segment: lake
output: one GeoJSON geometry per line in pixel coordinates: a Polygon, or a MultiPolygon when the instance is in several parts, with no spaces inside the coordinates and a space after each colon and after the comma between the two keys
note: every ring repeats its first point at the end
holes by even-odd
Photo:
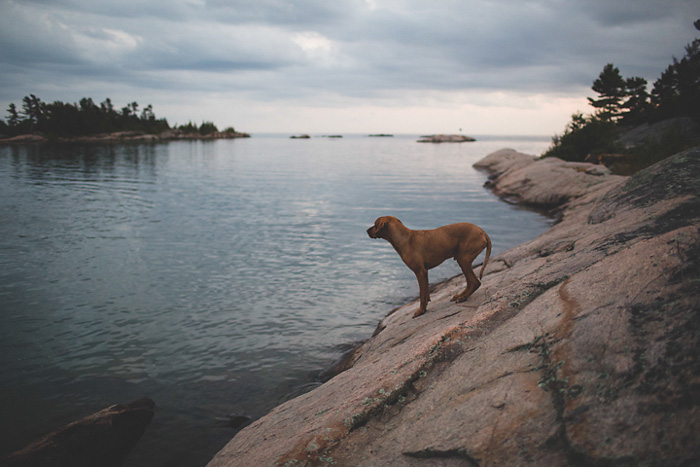
{"type": "MultiPolygon", "coordinates": [[[[0,456],[43,434],[107,406],[147,396],[157,401],[156,416],[125,466],[203,466],[236,432],[220,422],[232,413],[260,417],[276,405],[319,384],[318,377],[354,343],[369,338],[381,317],[418,296],[417,280],[386,241],[369,239],[365,231],[381,215],[395,215],[409,228],[423,229],[466,220],[482,227],[492,238],[494,254],[538,236],[553,223],[548,217],[500,201],[483,187],[487,175],[472,169],[472,163],[505,146],[530,154],[540,154],[550,145],[549,137],[479,137],[471,144],[418,144],[416,134],[382,138],[360,135],[292,141],[287,135],[254,135],[249,139],[121,145],[0,146],[0,414],[0,456]]],[[[453,260],[429,272],[431,285],[461,272],[453,260]]]]}

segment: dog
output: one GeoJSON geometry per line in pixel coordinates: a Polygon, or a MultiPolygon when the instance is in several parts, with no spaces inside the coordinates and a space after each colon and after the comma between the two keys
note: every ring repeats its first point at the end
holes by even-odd
{"type": "Polygon", "coordinates": [[[415,274],[418,280],[420,295],[420,306],[413,316],[415,318],[425,313],[429,298],[428,270],[439,265],[449,258],[454,258],[462,270],[467,282],[465,290],[455,295],[452,300],[458,302],[466,301],[481,285],[480,281],[491,253],[491,239],[480,227],[470,223],[459,223],[447,225],[431,230],[411,230],[404,226],[399,219],[390,216],[376,218],[375,224],[366,230],[369,238],[381,238],[387,240],[397,252],[403,261],[415,274]],[[472,268],[472,262],[486,247],[486,255],[478,279],[472,268]]]}

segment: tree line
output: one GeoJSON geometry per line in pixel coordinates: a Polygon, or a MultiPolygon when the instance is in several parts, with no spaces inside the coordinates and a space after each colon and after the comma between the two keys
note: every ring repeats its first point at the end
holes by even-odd
{"type": "MultiPolygon", "coordinates": [[[[8,107],[6,121],[0,120],[0,133],[9,136],[24,134],[39,134],[50,137],[74,137],[128,131],[150,134],[159,134],[172,129],[165,118],[157,118],[151,104],[141,108],[137,102],[132,102],[117,110],[109,97],[98,105],[89,97],[82,98],[78,103],[65,103],[57,100],[51,103],[44,102],[33,94],[23,97],[20,110],[13,102],[8,107]]],[[[191,122],[175,128],[185,133],[198,133],[203,135],[218,132],[217,126],[210,122],[204,122],[198,126],[191,122]]],[[[233,127],[224,130],[234,132],[233,127]]]]}
{"type": "MultiPolygon", "coordinates": [[[[572,161],[583,161],[588,155],[609,152],[625,152],[615,144],[615,140],[625,131],[645,123],[650,124],[675,117],[687,117],[700,124],[700,39],[696,38],[685,47],[685,54],[680,60],[674,57],[672,62],[655,82],[649,93],[647,80],[641,77],[632,77],[624,78],[617,67],[612,63],[605,65],[601,73],[593,83],[592,90],[597,94],[597,98],[587,98],[594,110],[592,114],[575,113],[563,134],[552,137],[552,144],[543,157],[553,156],[572,161]]],[[[698,140],[679,141],[676,139],[668,150],[674,151],[691,145],[700,144],[698,140]]],[[[639,152],[645,149],[641,148],[631,152],[630,157],[640,156],[639,152]]],[[[700,31],[700,19],[693,24],[700,31]]],[[[655,160],[646,160],[643,165],[655,162],[655,160]]],[[[657,158],[672,154],[660,154],[657,158]]]]}

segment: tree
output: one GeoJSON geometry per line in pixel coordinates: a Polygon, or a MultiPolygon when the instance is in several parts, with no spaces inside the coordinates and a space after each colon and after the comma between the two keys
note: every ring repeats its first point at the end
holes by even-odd
{"type": "Polygon", "coordinates": [[[202,135],[207,135],[213,133],[218,132],[218,128],[216,126],[213,122],[204,122],[200,125],[199,129],[199,133],[202,135]]]}
{"type": "Polygon", "coordinates": [[[31,93],[30,96],[25,96],[23,99],[23,108],[22,113],[25,118],[23,119],[27,121],[32,132],[42,123],[45,105],[38,97],[31,93]]]}
{"type": "MultiPolygon", "coordinates": [[[[673,117],[682,116],[700,118],[700,39],[696,39],[685,47],[685,56],[679,60],[674,57],[673,61],[654,84],[651,97],[654,106],[653,119],[658,120],[673,117]]],[[[700,19],[694,23],[696,28],[700,29],[700,19]]]]}
{"type": "Polygon", "coordinates": [[[615,121],[620,118],[622,101],[626,94],[626,83],[620,74],[619,69],[608,63],[593,84],[592,89],[599,94],[599,99],[588,98],[589,102],[597,111],[599,118],[603,120],[610,120],[615,121]]]}
{"type": "Polygon", "coordinates": [[[146,121],[151,121],[155,120],[155,114],[153,113],[153,109],[151,104],[148,104],[142,111],[140,119],[146,121]]]}
{"type": "MultiPolygon", "coordinates": [[[[134,131],[152,134],[162,133],[170,128],[166,119],[158,119],[153,111],[153,106],[149,105],[142,109],[141,114],[137,114],[139,107],[136,101],[129,103],[119,111],[108,98],[98,106],[92,98],[86,97],[80,99],[78,103],[66,103],[59,101],[44,103],[36,96],[32,94],[23,98],[21,112],[13,102],[7,109],[10,125],[3,123],[0,127],[3,133],[13,135],[39,132],[51,138],[64,136],[71,137],[123,131],[134,131]]],[[[196,133],[198,127],[192,125],[196,133]]]]}
{"type": "Polygon", "coordinates": [[[187,134],[197,133],[199,131],[197,125],[190,121],[185,125],[181,125],[177,128],[180,130],[184,133],[187,134]]]}
{"type": "Polygon", "coordinates": [[[636,124],[640,123],[645,119],[650,107],[649,99],[650,95],[647,91],[647,83],[646,79],[639,77],[633,77],[627,79],[625,83],[626,100],[622,106],[626,111],[622,116],[622,122],[626,124],[636,124]]]}
{"type": "MultiPolygon", "coordinates": [[[[700,136],[691,132],[687,134],[679,130],[669,130],[658,138],[650,138],[632,148],[622,146],[616,142],[619,135],[633,126],[679,117],[689,117],[700,122],[700,38],[697,38],[685,47],[685,54],[680,60],[674,57],[673,61],[653,84],[651,94],[647,88],[647,81],[640,77],[624,79],[614,64],[607,64],[593,84],[592,89],[598,94],[598,98],[588,98],[589,102],[597,110],[593,115],[574,114],[563,134],[552,137],[552,145],[543,156],[579,161],[590,155],[594,156],[606,153],[622,153],[628,157],[628,162],[620,165],[618,170],[639,170],[669,155],[700,144],[700,136]]],[[[700,31],[700,19],[693,23],[700,31]]]]}
{"type": "Polygon", "coordinates": [[[10,128],[14,128],[18,126],[20,121],[16,106],[14,103],[10,103],[10,104],[7,111],[8,115],[8,122],[7,122],[10,128]]]}
{"type": "Polygon", "coordinates": [[[552,139],[552,144],[542,157],[557,157],[567,161],[583,162],[588,155],[594,155],[613,151],[614,141],[617,136],[617,126],[612,120],[604,120],[593,115],[587,116],[576,112],[562,135],[555,135],[552,139]]]}
{"type": "Polygon", "coordinates": [[[112,103],[110,98],[106,98],[100,105],[101,111],[107,115],[111,115],[115,113],[113,104],[112,103]]]}

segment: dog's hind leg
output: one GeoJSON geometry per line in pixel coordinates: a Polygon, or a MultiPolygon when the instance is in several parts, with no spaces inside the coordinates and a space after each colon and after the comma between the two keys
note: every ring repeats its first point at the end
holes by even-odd
{"type": "Polygon", "coordinates": [[[466,286],[463,292],[460,293],[453,296],[452,300],[458,303],[467,300],[482,284],[475,274],[472,268],[472,263],[475,258],[470,256],[455,258],[463,272],[466,280],[466,286]]]}

